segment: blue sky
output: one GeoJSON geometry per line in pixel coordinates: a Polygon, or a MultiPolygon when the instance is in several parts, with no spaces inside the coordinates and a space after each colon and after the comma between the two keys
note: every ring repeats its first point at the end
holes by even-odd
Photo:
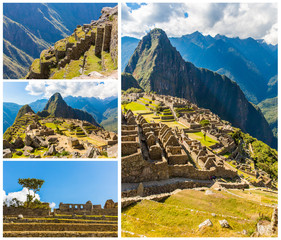
{"type": "Polygon", "coordinates": [[[22,105],[30,103],[37,100],[38,99],[42,98],[43,95],[42,94],[39,96],[30,95],[25,89],[25,88],[28,84],[28,82],[15,82],[17,83],[11,82],[4,82],[3,95],[4,102],[11,102],[16,103],[22,105]]]}
{"type": "Polygon", "coordinates": [[[4,82],[3,87],[3,98],[4,102],[11,102],[16,103],[21,105],[28,104],[42,98],[50,98],[54,93],[58,92],[64,97],[68,96],[79,97],[77,96],[86,97],[92,97],[104,99],[105,98],[114,96],[117,97],[118,95],[118,81],[95,82],[95,81],[90,82],[82,81],[84,82],[66,81],[41,81],[19,82],[4,82]]]}
{"type": "Polygon", "coordinates": [[[118,202],[118,172],[117,161],[45,161],[4,161],[3,166],[3,180],[4,190],[7,194],[11,192],[17,192],[22,190],[22,188],[18,183],[18,178],[37,178],[45,180],[45,181],[39,193],[42,202],[56,203],[56,208],[58,207],[60,202],[69,203],[85,203],[89,200],[94,204],[101,204],[103,206],[106,200],[111,199],[118,202]]]}

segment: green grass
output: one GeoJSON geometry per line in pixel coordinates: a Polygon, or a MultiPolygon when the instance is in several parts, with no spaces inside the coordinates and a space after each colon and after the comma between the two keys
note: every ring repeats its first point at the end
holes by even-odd
{"type": "Polygon", "coordinates": [[[103,51],[102,53],[103,65],[105,67],[105,71],[109,71],[109,72],[113,70],[116,70],[118,66],[117,65],[117,61],[114,63],[111,57],[111,54],[103,51]]]}
{"type": "Polygon", "coordinates": [[[228,157],[233,153],[226,152],[228,153],[226,153],[222,155],[226,158],[230,158],[228,157]]]}
{"type": "Polygon", "coordinates": [[[227,162],[227,163],[236,169],[237,169],[238,173],[239,175],[243,175],[245,179],[246,178],[250,178],[252,180],[256,181],[257,180],[256,177],[253,176],[241,171],[241,170],[238,169],[236,167],[232,162],[227,162]]]}
{"type": "MultiPolygon", "coordinates": [[[[212,195],[205,195],[204,192],[192,190],[184,190],[170,197],[163,203],[145,200],[140,202],[135,205],[130,206],[122,211],[122,230],[128,231],[137,234],[133,236],[143,235],[147,237],[234,237],[243,236],[238,233],[245,229],[250,233],[254,231],[260,213],[271,218],[272,208],[261,206],[257,203],[246,199],[239,198],[224,192],[216,192],[212,195]],[[199,231],[198,225],[207,219],[210,219],[214,225],[199,231]],[[218,220],[226,219],[232,228],[226,229],[221,227],[218,220]],[[236,217],[239,219],[219,216],[219,214],[227,215],[236,217]],[[214,218],[211,213],[218,214],[214,218]]],[[[122,233],[122,236],[129,236],[125,233],[122,233]]]]}
{"type": "Polygon", "coordinates": [[[49,128],[54,129],[52,130],[56,130],[57,124],[51,123],[45,123],[44,125],[49,128]]]}
{"type": "Polygon", "coordinates": [[[80,65],[82,65],[83,61],[83,56],[78,60],[73,60],[68,64],[65,66],[66,71],[65,75],[65,79],[71,79],[75,77],[77,77],[81,75],[79,71],[81,69],[80,65]]]}
{"type": "Polygon", "coordinates": [[[51,68],[51,72],[54,72],[54,75],[52,75],[51,79],[62,79],[64,78],[65,70],[66,70],[65,68],[61,68],[60,70],[53,68],[51,68]]]}
{"type": "Polygon", "coordinates": [[[188,133],[188,135],[189,137],[200,141],[202,145],[206,146],[208,147],[213,145],[217,143],[218,143],[218,142],[211,138],[207,136],[206,135],[206,139],[205,141],[204,136],[202,132],[196,132],[194,133],[188,133]]]}
{"type": "Polygon", "coordinates": [[[66,49],[66,42],[64,40],[63,38],[63,40],[59,40],[59,41],[55,43],[54,48],[59,51],[65,51],[66,49]]]}
{"type": "Polygon", "coordinates": [[[35,59],[32,64],[31,67],[32,71],[36,73],[40,73],[40,59],[35,59]]]}
{"type": "Polygon", "coordinates": [[[143,105],[135,102],[131,102],[131,103],[126,104],[126,106],[122,105],[123,110],[124,108],[124,107],[128,110],[137,111],[142,110],[146,110],[146,107],[143,105]]]}
{"type": "Polygon", "coordinates": [[[95,53],[95,47],[93,46],[91,46],[87,53],[86,65],[84,69],[84,74],[86,75],[93,71],[97,71],[98,72],[102,71],[101,59],[96,56],[95,53]]]}
{"type": "Polygon", "coordinates": [[[278,194],[269,192],[262,191],[256,190],[250,190],[242,191],[234,189],[232,189],[227,191],[233,192],[233,193],[243,197],[252,201],[255,201],[260,203],[271,204],[278,204],[278,194]]]}

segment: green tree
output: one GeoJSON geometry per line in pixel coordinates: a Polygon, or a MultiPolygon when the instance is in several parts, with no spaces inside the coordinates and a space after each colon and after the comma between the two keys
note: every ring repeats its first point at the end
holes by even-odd
{"type": "Polygon", "coordinates": [[[35,197],[35,194],[40,191],[40,190],[42,186],[45,181],[40,179],[32,178],[22,178],[24,179],[19,178],[18,181],[19,184],[28,189],[29,193],[27,196],[27,206],[29,206],[31,202],[32,202],[35,197]],[[31,191],[32,189],[34,193],[32,196],[31,191]]]}

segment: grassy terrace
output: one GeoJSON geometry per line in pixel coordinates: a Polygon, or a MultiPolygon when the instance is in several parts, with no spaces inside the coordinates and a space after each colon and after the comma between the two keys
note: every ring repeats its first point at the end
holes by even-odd
{"type": "MultiPolygon", "coordinates": [[[[247,230],[249,236],[255,231],[256,225],[259,218],[259,214],[270,218],[273,210],[269,207],[261,206],[258,202],[250,200],[249,198],[240,198],[226,192],[222,192],[214,191],[215,194],[207,195],[204,192],[192,190],[184,190],[170,197],[162,203],[145,200],[127,208],[122,211],[122,230],[130,232],[135,234],[123,232],[121,236],[126,237],[141,236],[152,237],[240,237],[244,236],[238,233],[245,229],[247,230]],[[205,228],[200,231],[198,229],[199,224],[207,219],[210,219],[214,223],[212,227],[205,228]],[[221,227],[218,221],[226,218],[232,228],[227,229],[221,227]],[[215,212],[216,216],[210,214],[215,212]],[[222,217],[220,214],[227,215],[222,217]]],[[[259,193],[251,193],[255,196],[259,193]]]]}
{"type": "Polygon", "coordinates": [[[242,170],[240,170],[235,167],[237,166],[232,163],[234,162],[228,162],[230,161],[226,162],[231,166],[235,168],[236,169],[237,169],[239,175],[243,175],[245,179],[246,178],[250,178],[248,179],[256,181],[257,180],[256,177],[253,176],[241,171],[242,170]]]}
{"type": "Polygon", "coordinates": [[[40,59],[35,59],[32,64],[31,67],[32,71],[36,73],[40,73],[40,59]]]}
{"type": "Polygon", "coordinates": [[[95,53],[95,47],[93,46],[91,46],[89,50],[88,50],[86,54],[87,54],[86,65],[84,69],[84,74],[86,75],[93,71],[97,71],[98,72],[102,71],[102,64],[101,59],[96,56],[95,53]]]}
{"type": "Polygon", "coordinates": [[[208,147],[213,145],[217,143],[218,143],[218,142],[211,138],[207,136],[206,135],[206,139],[205,141],[204,136],[202,132],[196,132],[194,133],[188,133],[188,136],[193,139],[198,140],[202,143],[201,144],[208,147]]]}

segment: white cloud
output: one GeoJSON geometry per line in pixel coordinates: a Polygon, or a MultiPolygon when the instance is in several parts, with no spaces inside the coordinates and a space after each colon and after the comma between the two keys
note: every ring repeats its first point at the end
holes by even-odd
{"type": "Polygon", "coordinates": [[[136,9],[131,9],[126,5],[122,3],[122,35],[140,38],[152,29],[156,27],[161,28],[166,32],[169,37],[174,36],[180,36],[197,31],[201,32],[205,35],[209,34],[213,36],[220,34],[230,37],[237,37],[244,38],[251,37],[257,39],[264,39],[267,43],[277,44],[277,23],[278,19],[277,14],[277,3],[189,3],[149,3],[146,5],[142,5],[136,9]]]}
{"type": "Polygon", "coordinates": [[[45,82],[30,81],[25,89],[30,95],[42,95],[42,97],[47,98],[51,97],[54,93],[58,92],[64,97],[68,96],[79,97],[77,96],[86,97],[94,97],[103,99],[109,97],[113,96],[117,96],[118,92],[118,81],[93,82],[71,82],[73,81],[68,82],[64,81],[60,82],[53,81],[45,82]]]}
{"type": "Polygon", "coordinates": [[[49,203],[49,207],[52,209],[54,209],[56,205],[53,201],[52,203],[49,203]]]}
{"type": "MultiPolygon", "coordinates": [[[[5,191],[3,191],[3,203],[4,203],[8,206],[9,206],[14,203],[13,199],[15,198],[19,201],[21,202],[25,202],[27,200],[27,196],[29,193],[29,192],[27,188],[23,188],[21,191],[8,193],[8,195],[7,196],[5,191]]],[[[40,200],[40,196],[37,194],[35,194],[35,196],[34,200],[36,199],[40,200]]],[[[34,195],[34,191],[32,190],[30,190],[30,194],[34,195]]]]}

